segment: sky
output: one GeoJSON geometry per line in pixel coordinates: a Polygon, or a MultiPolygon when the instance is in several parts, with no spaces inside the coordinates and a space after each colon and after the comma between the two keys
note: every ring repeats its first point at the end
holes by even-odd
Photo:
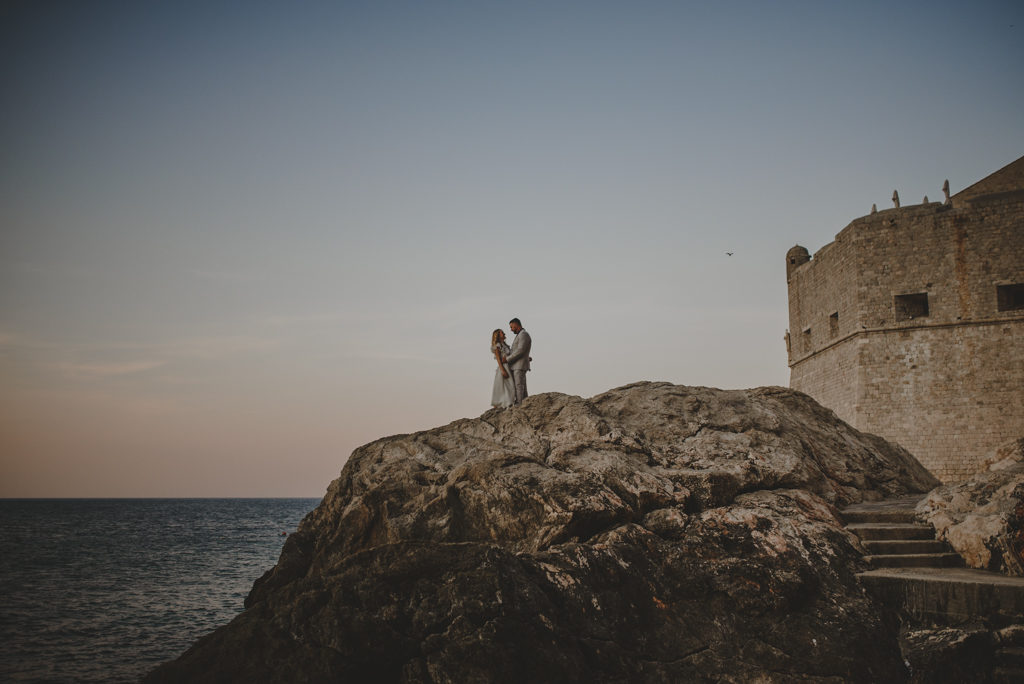
{"type": "Polygon", "coordinates": [[[814,252],[874,205],[886,209],[896,188],[904,205],[941,198],[944,179],[955,193],[1024,154],[1024,5],[1018,2],[601,2],[290,2],[160,2],[4,2],[0,21],[0,497],[321,496],[355,447],[387,435],[423,430],[488,411],[495,366],[489,351],[490,332],[518,316],[534,340],[529,390],[588,396],[640,379],[729,388],[787,385],[785,252],[796,243],[814,252]]]}

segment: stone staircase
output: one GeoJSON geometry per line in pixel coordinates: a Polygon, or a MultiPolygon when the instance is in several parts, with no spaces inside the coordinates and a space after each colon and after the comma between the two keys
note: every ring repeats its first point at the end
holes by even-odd
{"type": "Polygon", "coordinates": [[[903,498],[855,505],[845,509],[842,514],[846,527],[858,536],[869,553],[865,558],[872,568],[921,567],[962,567],[964,561],[947,543],[936,540],[934,527],[915,522],[914,508],[921,496],[903,498]]]}
{"type": "Polygon", "coordinates": [[[962,558],[945,543],[936,540],[933,527],[916,522],[914,509],[922,496],[918,495],[851,506],[840,512],[846,527],[858,536],[867,552],[865,559],[873,569],[857,575],[865,589],[883,603],[895,609],[911,624],[926,625],[983,626],[991,636],[989,651],[991,670],[977,673],[977,681],[1021,684],[1024,680],[1024,578],[1007,576],[987,571],[964,568],[962,558]]]}

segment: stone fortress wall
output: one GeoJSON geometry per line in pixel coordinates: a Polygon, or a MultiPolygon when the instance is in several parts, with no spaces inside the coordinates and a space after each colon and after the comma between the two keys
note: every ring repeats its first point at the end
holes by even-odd
{"type": "Polygon", "coordinates": [[[807,393],[855,427],[901,443],[942,481],[959,481],[985,468],[984,456],[1001,443],[1024,435],[1024,157],[945,201],[878,211],[853,221],[812,257],[799,245],[786,253],[790,327],[787,337],[791,387],[807,393]]]}

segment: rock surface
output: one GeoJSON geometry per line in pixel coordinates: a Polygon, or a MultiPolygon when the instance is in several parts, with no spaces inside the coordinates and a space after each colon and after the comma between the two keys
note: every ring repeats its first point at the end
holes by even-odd
{"type": "Polygon", "coordinates": [[[962,482],[942,486],[931,492],[917,507],[917,515],[935,527],[938,538],[947,541],[964,559],[968,567],[1000,572],[1012,576],[1024,576],[1024,439],[1017,439],[997,449],[988,458],[991,464],[988,469],[962,482]]]}
{"type": "Polygon", "coordinates": [[[909,684],[962,684],[966,682],[990,681],[994,651],[993,635],[987,629],[969,626],[964,628],[936,627],[927,629],[915,628],[905,629],[901,639],[904,657],[908,664],[911,674],[909,684]]]}
{"type": "Polygon", "coordinates": [[[642,682],[687,681],[778,681],[867,682],[907,680],[895,622],[861,590],[855,572],[863,568],[858,540],[842,528],[835,508],[856,502],[928,491],[938,484],[905,450],[850,427],[804,394],[779,387],[734,391],[639,382],[588,399],[552,393],[530,397],[521,407],[491,412],[421,433],[385,438],[356,449],[322,502],[286,541],[278,565],[255,584],[242,614],[151,674],[146,681],[642,682]]]}

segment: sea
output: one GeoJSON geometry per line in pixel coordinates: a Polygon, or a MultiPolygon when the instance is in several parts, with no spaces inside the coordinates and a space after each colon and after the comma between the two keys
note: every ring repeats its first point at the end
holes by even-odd
{"type": "Polygon", "coordinates": [[[180,655],[199,637],[226,623],[244,610],[243,601],[256,579],[275,564],[286,537],[320,499],[76,499],[0,500],[0,682],[136,682],[156,666],[180,655]]]}

